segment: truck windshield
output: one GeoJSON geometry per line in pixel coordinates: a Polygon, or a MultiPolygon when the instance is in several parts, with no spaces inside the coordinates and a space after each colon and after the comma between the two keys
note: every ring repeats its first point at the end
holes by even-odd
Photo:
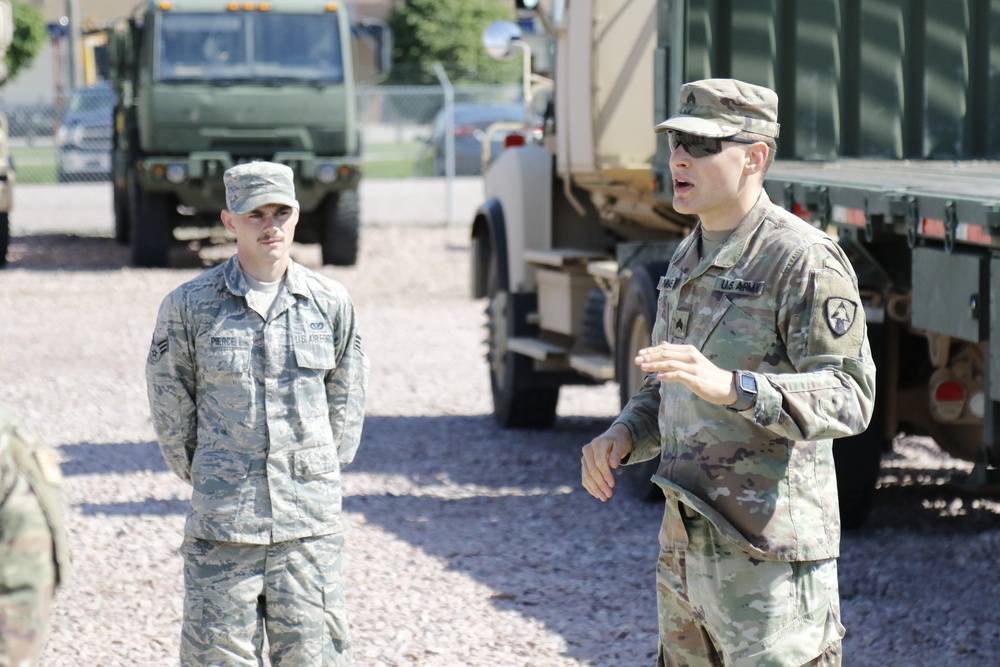
{"type": "Polygon", "coordinates": [[[212,14],[188,14],[165,12],[159,14],[157,28],[155,77],[160,82],[208,81],[224,85],[246,81],[270,83],[338,83],[343,81],[343,66],[337,14],[332,12],[321,14],[302,14],[267,12],[212,14]]]}

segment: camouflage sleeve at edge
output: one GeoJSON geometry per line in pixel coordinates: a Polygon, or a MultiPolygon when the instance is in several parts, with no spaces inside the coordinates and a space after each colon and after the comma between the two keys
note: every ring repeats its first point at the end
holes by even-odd
{"type": "Polygon", "coordinates": [[[648,375],[639,390],[629,401],[623,409],[621,415],[615,420],[615,424],[622,424],[628,428],[633,437],[633,449],[625,463],[630,464],[638,463],[652,459],[660,455],[661,449],[661,439],[658,421],[658,414],[660,403],[659,381],[652,375],[648,375]]]}
{"type": "Polygon", "coordinates": [[[151,416],[165,463],[183,480],[191,482],[191,463],[197,443],[197,412],[195,402],[195,382],[196,364],[181,301],[176,295],[170,295],[162,303],[153,335],[146,369],[147,387],[151,416]]]}
{"type": "Polygon", "coordinates": [[[339,316],[338,339],[342,344],[336,369],[328,375],[326,382],[327,397],[332,431],[338,447],[338,456],[342,467],[353,461],[360,443],[364,419],[366,393],[370,366],[364,351],[353,305],[348,300],[342,308],[339,316]]]}

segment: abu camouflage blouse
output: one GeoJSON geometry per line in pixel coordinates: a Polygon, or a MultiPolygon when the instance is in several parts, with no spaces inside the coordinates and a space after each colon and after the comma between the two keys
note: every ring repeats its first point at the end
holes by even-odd
{"type": "Polygon", "coordinates": [[[698,258],[698,229],[677,248],[667,272],[660,280],[658,310],[651,343],[692,344],[721,369],[752,371],[759,387],[755,406],[741,413],[706,402],[678,382],[662,383],[651,374],[617,420],[630,429],[635,443],[629,464],[661,456],[656,480],[669,498],[690,506],[710,519],[721,531],[757,557],[781,560],[817,560],[839,555],[840,527],[832,439],[862,432],[870,420],[874,402],[875,372],[866,333],[865,315],[853,269],[840,247],[827,235],[770,202],[765,193],[727,240],[705,259],[698,258]]]}
{"type": "Polygon", "coordinates": [[[360,441],[369,366],[362,347],[353,305],[342,285],[290,262],[284,286],[265,319],[247,304],[248,285],[235,256],[170,293],[161,305],[147,364],[147,384],[152,417],[165,461],[174,472],[194,486],[185,531],[188,536],[221,541],[264,544],[342,531],[340,469],[353,460],[360,441]]]}

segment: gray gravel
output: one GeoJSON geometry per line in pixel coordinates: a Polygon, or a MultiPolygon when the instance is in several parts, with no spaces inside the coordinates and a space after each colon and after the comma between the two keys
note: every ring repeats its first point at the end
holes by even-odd
{"type": "MultiPolygon", "coordinates": [[[[344,282],[356,301],[373,369],[365,435],[357,460],[345,474],[347,542],[345,557],[346,586],[359,665],[534,667],[652,665],[655,651],[653,574],[660,507],[620,497],[601,505],[578,486],[579,448],[614,418],[618,388],[564,388],[554,431],[500,431],[492,421],[483,342],[483,302],[468,299],[468,220],[457,228],[440,227],[441,213],[410,204],[408,219],[365,219],[360,263],[352,268],[320,268],[316,246],[295,247],[296,259],[344,282]]],[[[179,251],[174,270],[128,269],[127,252],[110,240],[110,197],[106,185],[19,188],[9,266],[0,273],[0,401],[9,405],[62,454],[74,569],[69,583],[59,594],[43,665],[176,665],[182,594],[179,544],[189,491],[164,466],[153,438],[142,373],[157,306],[167,291],[233,251],[229,245],[179,251]]],[[[969,467],[942,456],[928,440],[905,438],[886,459],[870,526],[845,537],[840,567],[846,637],[845,666],[979,666],[1000,664],[1000,587],[996,566],[1000,545],[1000,505],[995,499],[957,492],[945,482],[969,467]]],[[[371,211],[388,201],[418,202],[428,186],[395,182],[361,193],[371,211]]]]}

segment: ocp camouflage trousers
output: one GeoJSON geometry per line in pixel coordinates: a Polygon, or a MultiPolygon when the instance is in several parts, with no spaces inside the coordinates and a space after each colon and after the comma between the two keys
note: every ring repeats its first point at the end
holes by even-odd
{"type": "Polygon", "coordinates": [[[184,564],[185,599],[180,656],[181,667],[255,667],[260,665],[266,635],[270,662],[275,667],[346,667],[352,664],[352,653],[342,580],[343,535],[339,534],[263,545],[225,543],[186,537],[181,548],[184,564]]]}
{"type": "Polygon", "coordinates": [[[718,532],[707,519],[690,510],[682,511],[668,505],[664,520],[677,523],[663,527],[676,537],[678,529],[687,533],[687,549],[661,549],[657,570],[657,591],[660,643],[658,667],[838,667],[841,663],[841,640],[845,632],[840,620],[836,559],[800,562],[756,560],[718,532]]]}
{"type": "Polygon", "coordinates": [[[27,483],[20,478],[0,508],[0,667],[35,665],[44,646],[56,575],[51,531],[45,515],[38,500],[27,483]]]}

